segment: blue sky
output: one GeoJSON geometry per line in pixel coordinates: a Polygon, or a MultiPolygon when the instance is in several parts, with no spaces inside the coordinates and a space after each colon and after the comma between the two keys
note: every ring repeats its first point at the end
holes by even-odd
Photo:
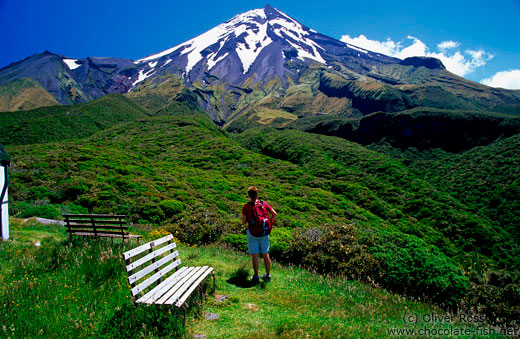
{"type": "MultiPolygon", "coordinates": [[[[520,0],[482,1],[453,0],[423,1],[378,1],[270,1],[270,4],[304,24],[324,34],[370,49],[375,49],[395,56],[426,55],[439,57],[452,71],[469,79],[480,82],[487,78],[490,85],[514,88],[520,88],[520,0]],[[493,83],[491,78],[500,72],[504,72],[493,83]]],[[[80,58],[88,56],[112,56],[135,59],[159,52],[196,36],[242,12],[265,5],[267,1],[183,1],[169,0],[148,1],[126,0],[83,1],[63,0],[0,0],[0,68],[33,54],[47,50],[73,58],[80,58]]]]}

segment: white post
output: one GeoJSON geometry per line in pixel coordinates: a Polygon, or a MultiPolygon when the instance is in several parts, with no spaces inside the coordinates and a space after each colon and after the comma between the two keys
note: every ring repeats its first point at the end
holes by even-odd
{"type": "MultiPolygon", "coordinates": [[[[1,216],[1,234],[2,240],[8,240],[9,238],[9,228],[8,205],[8,196],[7,189],[6,189],[4,199],[3,197],[3,201],[0,202],[2,204],[1,209],[2,212],[0,218],[1,216]]],[[[4,186],[6,180],[5,176],[5,172],[4,166],[8,165],[6,163],[5,165],[0,167],[0,194],[4,186]]]]}

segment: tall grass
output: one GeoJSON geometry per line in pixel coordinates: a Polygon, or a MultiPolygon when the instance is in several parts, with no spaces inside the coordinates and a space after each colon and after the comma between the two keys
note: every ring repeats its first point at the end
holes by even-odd
{"type": "MultiPolygon", "coordinates": [[[[32,225],[23,230],[13,229],[12,234],[13,239],[0,245],[0,264],[13,262],[11,268],[2,272],[2,280],[4,285],[0,292],[0,306],[3,318],[0,336],[20,338],[33,337],[53,337],[74,338],[95,337],[166,336],[178,337],[184,334],[181,317],[174,311],[168,309],[164,312],[155,307],[135,306],[132,300],[121,254],[130,248],[128,244],[104,239],[91,239],[57,240],[52,237],[46,237],[40,242],[40,246],[35,246],[33,241],[23,238],[26,232],[37,232],[41,226],[32,225]]],[[[55,226],[44,226],[59,236],[61,227],[55,226]]]]}

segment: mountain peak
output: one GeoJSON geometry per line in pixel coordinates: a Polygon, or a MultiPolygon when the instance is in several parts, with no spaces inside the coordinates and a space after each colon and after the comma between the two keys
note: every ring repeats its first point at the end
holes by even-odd
{"type": "Polygon", "coordinates": [[[286,14],[268,4],[263,8],[264,13],[268,16],[272,16],[271,17],[282,15],[286,16],[286,14]]]}
{"type": "MultiPolygon", "coordinates": [[[[240,62],[242,75],[248,73],[255,62],[262,52],[268,48],[280,49],[280,55],[284,58],[295,58],[303,62],[307,59],[320,63],[327,64],[321,53],[324,49],[308,37],[315,32],[270,5],[266,5],[264,8],[251,10],[238,15],[193,39],[162,52],[136,61],[136,65],[149,62],[154,70],[157,65],[165,66],[169,63],[168,59],[181,58],[185,60],[183,68],[186,76],[198,67],[203,67],[209,72],[228,57],[238,58],[240,62]]],[[[155,70],[145,72],[141,78],[155,74],[155,70]]]]}

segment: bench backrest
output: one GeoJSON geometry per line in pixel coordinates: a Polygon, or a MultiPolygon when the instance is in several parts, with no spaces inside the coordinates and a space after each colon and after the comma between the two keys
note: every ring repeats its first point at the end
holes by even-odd
{"type": "Polygon", "coordinates": [[[88,214],[64,214],[66,230],[70,233],[79,232],[91,233],[103,235],[113,234],[114,235],[120,235],[124,236],[128,235],[128,227],[125,215],[88,214]]]}
{"type": "Polygon", "coordinates": [[[129,275],[128,279],[132,288],[131,291],[134,298],[139,294],[143,294],[149,290],[154,286],[158,285],[163,279],[172,274],[174,270],[181,264],[181,260],[177,258],[178,256],[178,251],[174,251],[176,245],[173,241],[173,235],[169,235],[150,242],[123,253],[123,257],[126,264],[126,269],[129,275]]]}

